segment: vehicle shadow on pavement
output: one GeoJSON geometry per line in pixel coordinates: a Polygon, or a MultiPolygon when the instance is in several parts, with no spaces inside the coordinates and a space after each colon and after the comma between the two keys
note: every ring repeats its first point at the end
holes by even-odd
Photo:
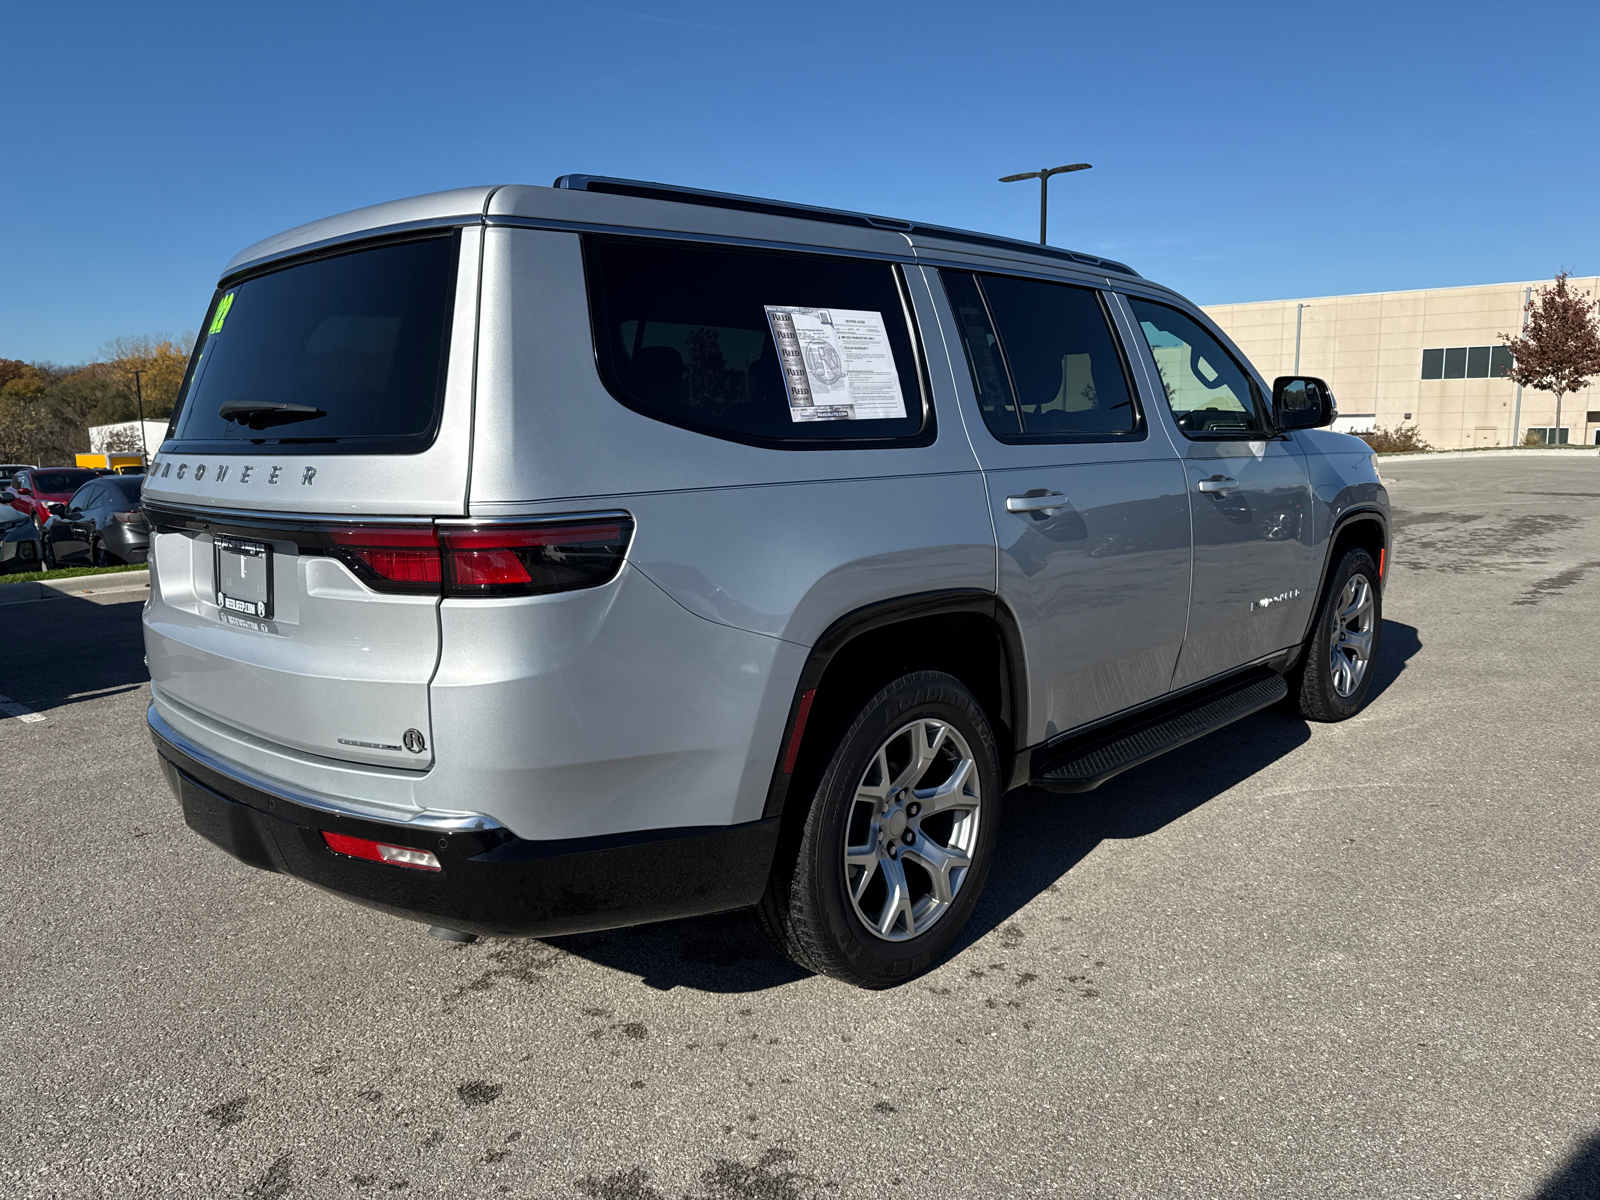
{"type": "MultiPolygon", "coordinates": [[[[997,856],[982,898],[952,953],[958,953],[1006,924],[1036,896],[1054,886],[1103,840],[1145,837],[1187,814],[1303,745],[1311,736],[1307,722],[1280,709],[1264,711],[1123,774],[1092,793],[1059,795],[1021,788],[1005,797],[997,856]]],[[[603,966],[636,975],[647,985],[665,990],[681,986],[722,993],[755,992],[799,980],[809,974],[771,950],[748,913],[735,913],[549,940],[550,944],[603,966]]],[[[1374,699],[1393,683],[1422,645],[1415,627],[1385,620],[1371,694],[1374,699]]]]}
{"type": "Polygon", "coordinates": [[[136,591],[123,600],[94,602],[69,596],[3,606],[0,611],[6,634],[0,642],[0,691],[40,714],[95,696],[130,690],[148,682],[140,620],[145,593],[136,591]]]}
{"type": "Polygon", "coordinates": [[[1546,1180],[1532,1200],[1593,1200],[1600,1195],[1600,1132],[1586,1139],[1563,1166],[1546,1180]]]}

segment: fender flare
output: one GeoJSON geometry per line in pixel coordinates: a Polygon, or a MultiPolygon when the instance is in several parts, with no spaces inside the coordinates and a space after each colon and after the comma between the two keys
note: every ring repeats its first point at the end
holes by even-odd
{"type": "MultiPolygon", "coordinates": [[[[1385,552],[1391,545],[1390,529],[1387,514],[1375,505],[1364,504],[1353,508],[1340,516],[1330,532],[1317,588],[1316,599],[1299,643],[1284,669],[1288,670],[1298,665],[1319,614],[1331,572],[1334,568],[1332,553],[1342,533],[1350,526],[1359,522],[1378,524],[1385,552]]],[[[1387,570],[1385,566],[1380,579],[1380,590],[1387,584],[1387,570]]]]}
{"type": "Polygon", "coordinates": [[[1019,763],[1025,774],[1028,755],[1023,751],[1028,707],[1026,667],[1020,628],[1008,605],[996,593],[980,589],[951,589],[911,594],[872,603],[840,616],[829,625],[813,644],[798,679],[777,753],[763,815],[764,819],[782,815],[797,753],[804,739],[804,720],[809,714],[814,694],[832,661],[848,644],[865,633],[929,616],[971,614],[989,617],[999,630],[1002,654],[1001,720],[1011,729],[1013,742],[1000,766],[1008,789],[1013,786],[1019,763]]]}

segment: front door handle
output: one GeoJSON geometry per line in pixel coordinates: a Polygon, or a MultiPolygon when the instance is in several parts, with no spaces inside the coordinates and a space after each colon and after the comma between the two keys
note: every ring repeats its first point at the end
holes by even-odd
{"type": "Polygon", "coordinates": [[[1239,488],[1239,483],[1235,479],[1219,475],[1215,475],[1208,479],[1203,479],[1198,482],[1197,488],[1200,492],[1211,494],[1226,494],[1239,488]]]}
{"type": "Polygon", "coordinates": [[[1009,496],[1005,503],[1006,511],[1012,513],[1046,512],[1066,506],[1069,502],[1066,496],[1059,492],[1035,489],[1026,494],[1009,496]]]}

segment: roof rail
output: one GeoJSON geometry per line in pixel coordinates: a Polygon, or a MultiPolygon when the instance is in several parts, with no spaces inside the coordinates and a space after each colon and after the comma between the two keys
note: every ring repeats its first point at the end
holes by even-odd
{"type": "Polygon", "coordinates": [[[1138,278],[1140,274],[1125,264],[1089,254],[1034,244],[1026,241],[923,223],[801,204],[651,182],[576,174],[558,176],[552,187],[670,201],[909,233],[915,233],[978,245],[1042,255],[1138,278]]]}

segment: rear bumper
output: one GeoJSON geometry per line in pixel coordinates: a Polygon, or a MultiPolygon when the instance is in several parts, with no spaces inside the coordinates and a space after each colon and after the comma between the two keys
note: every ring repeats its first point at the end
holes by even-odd
{"type": "Polygon", "coordinates": [[[288,874],[361,904],[405,918],[490,936],[553,936],[720,912],[756,904],[764,889],[778,834],[776,818],[727,827],[653,830],[603,837],[545,841],[522,840],[504,829],[430,829],[363,818],[316,808],[232,777],[189,754],[162,735],[152,721],[151,734],[164,771],[191,829],[235,857],[258,868],[288,874]],[[321,837],[323,830],[431,851],[443,867],[437,873],[334,854],[321,837]]]}

